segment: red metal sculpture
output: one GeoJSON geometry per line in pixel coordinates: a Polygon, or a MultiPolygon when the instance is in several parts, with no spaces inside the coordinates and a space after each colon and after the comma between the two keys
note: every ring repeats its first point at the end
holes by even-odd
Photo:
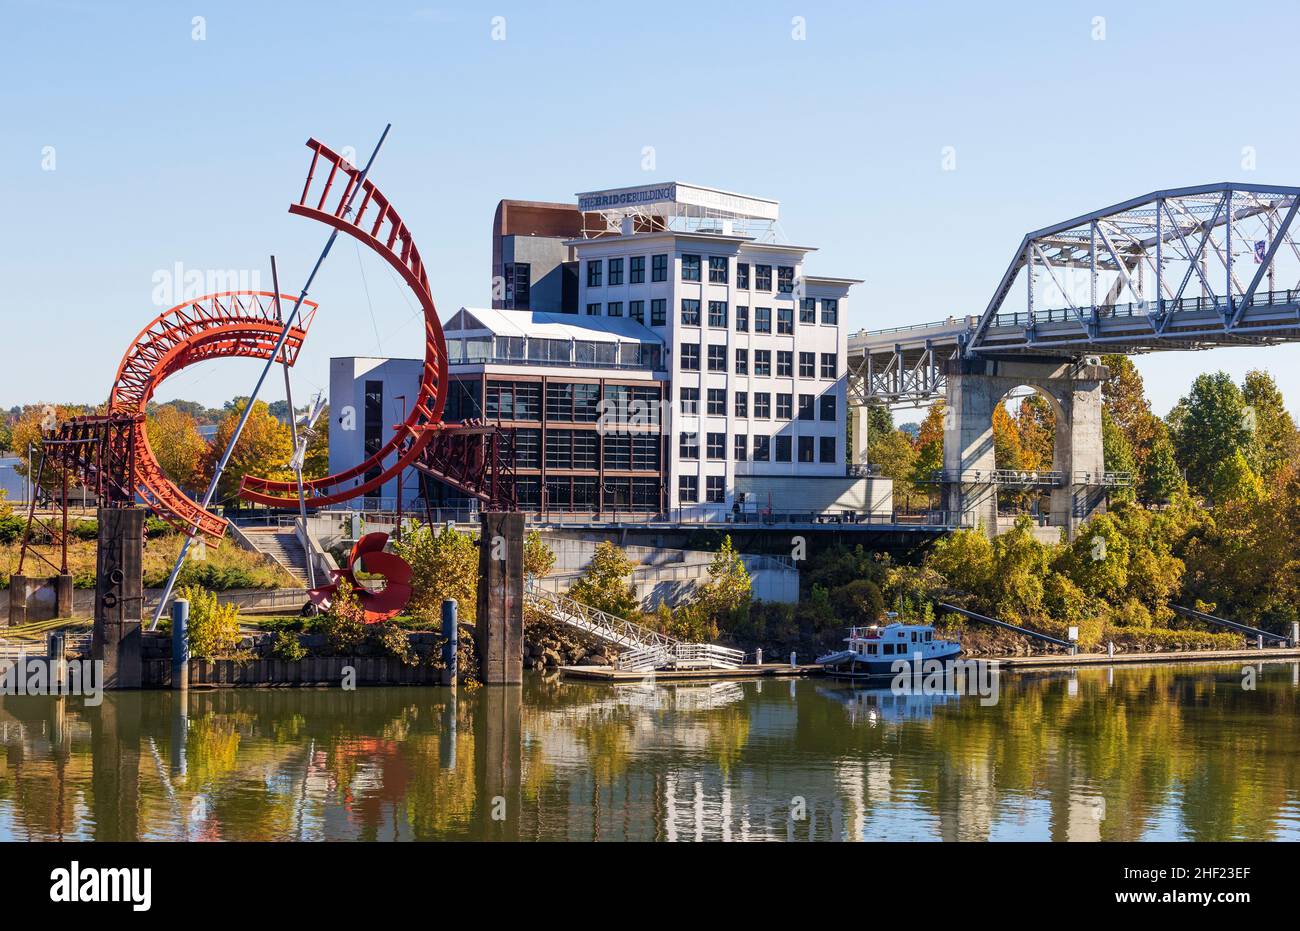
{"type": "Polygon", "coordinates": [[[372,624],[383,622],[398,614],[406,605],[411,595],[412,568],[401,557],[383,551],[389,538],[387,533],[375,532],[363,536],[356,542],[349,555],[346,567],[332,571],[333,583],[311,590],[308,594],[312,605],[322,611],[328,610],[340,580],[346,579],[354,590],[365,614],[365,623],[372,624]],[[372,590],[362,585],[355,576],[355,571],[363,571],[368,575],[383,575],[385,583],[381,590],[372,590]]]}

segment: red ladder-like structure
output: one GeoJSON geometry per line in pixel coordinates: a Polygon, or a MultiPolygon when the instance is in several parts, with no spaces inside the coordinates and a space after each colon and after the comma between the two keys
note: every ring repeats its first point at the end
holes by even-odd
{"type": "MultiPolygon", "coordinates": [[[[433,300],[425,267],[408,227],[383,193],[368,178],[362,181],[359,206],[348,207],[363,172],[314,138],[310,140],[312,159],[300,200],[288,208],[293,214],[320,221],[366,245],[394,268],[414,293],[422,308],[425,326],[425,353],[419,389],[408,415],[384,445],[363,462],[347,470],[302,483],[308,506],[320,507],[370,494],[417,463],[422,471],[494,507],[515,507],[514,484],[495,468],[507,469],[498,453],[499,443],[480,424],[470,428],[441,423],[448,392],[448,364],[445,340],[433,300]],[[443,438],[429,450],[436,437],[464,432],[467,439],[461,445],[443,438]],[[474,445],[481,447],[476,453],[467,452],[474,445]]],[[[250,502],[289,508],[296,503],[297,483],[245,476],[239,495],[250,502]]]]}

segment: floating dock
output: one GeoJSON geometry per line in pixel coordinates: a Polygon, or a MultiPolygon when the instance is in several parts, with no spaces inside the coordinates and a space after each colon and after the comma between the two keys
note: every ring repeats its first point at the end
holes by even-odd
{"type": "Polygon", "coordinates": [[[759,665],[744,665],[733,668],[669,669],[650,671],[623,670],[608,666],[560,666],[560,672],[567,678],[618,683],[643,681],[649,679],[660,681],[709,681],[814,675],[821,673],[821,667],[816,664],[771,663],[759,665]]]}

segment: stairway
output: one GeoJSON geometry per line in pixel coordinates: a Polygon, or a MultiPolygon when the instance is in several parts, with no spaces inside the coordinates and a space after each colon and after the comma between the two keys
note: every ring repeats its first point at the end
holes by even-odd
{"type": "Polygon", "coordinates": [[[244,535],[259,551],[269,556],[305,588],[308,582],[307,554],[293,529],[273,528],[243,528],[244,535]]]}
{"type": "Polygon", "coordinates": [[[532,581],[525,588],[525,603],[547,616],[580,630],[622,650],[618,658],[618,668],[642,672],[670,668],[737,668],[743,663],[744,655],[742,651],[711,644],[684,642],[583,604],[560,594],[543,590],[532,581]]]}

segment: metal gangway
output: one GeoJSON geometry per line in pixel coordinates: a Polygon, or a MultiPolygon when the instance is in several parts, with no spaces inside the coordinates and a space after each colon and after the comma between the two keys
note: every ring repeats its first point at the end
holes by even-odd
{"type": "Polygon", "coordinates": [[[622,650],[616,660],[618,669],[647,672],[664,669],[736,669],[743,664],[744,655],[742,651],[713,644],[685,642],[583,604],[562,594],[546,591],[531,580],[525,585],[525,604],[546,616],[582,631],[622,650]]]}

